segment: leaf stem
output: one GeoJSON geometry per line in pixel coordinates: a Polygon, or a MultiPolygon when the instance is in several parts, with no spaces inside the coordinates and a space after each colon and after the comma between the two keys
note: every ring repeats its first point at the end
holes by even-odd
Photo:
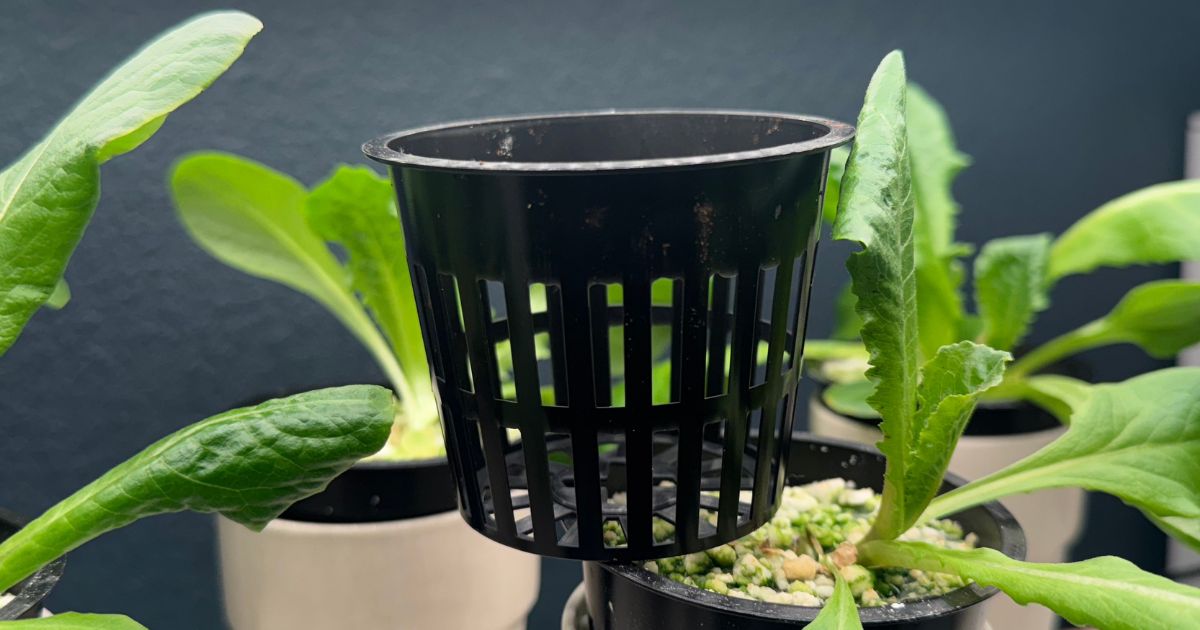
{"type": "Polygon", "coordinates": [[[1016,381],[1066,357],[1116,340],[1111,327],[1105,319],[1098,319],[1049,341],[1021,357],[1012,364],[1008,370],[1006,381],[1016,381]]]}

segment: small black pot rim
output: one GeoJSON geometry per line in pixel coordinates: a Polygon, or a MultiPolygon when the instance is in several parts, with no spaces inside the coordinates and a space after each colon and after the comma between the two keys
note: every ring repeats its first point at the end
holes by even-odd
{"type": "MultiPolygon", "coordinates": [[[[19,593],[11,593],[15,598],[0,609],[0,621],[6,621],[27,618],[31,611],[38,611],[43,608],[43,602],[62,577],[65,567],[65,557],[60,557],[47,565],[22,582],[22,587],[19,593]]],[[[0,508],[0,525],[15,531],[28,524],[29,520],[13,512],[0,508]]]]}
{"type": "Polygon", "coordinates": [[[458,507],[448,459],[444,456],[411,460],[387,460],[361,461],[333,479],[322,491],[295,503],[282,513],[278,518],[286,521],[334,525],[357,524],[402,521],[455,511],[458,507]],[[444,480],[445,484],[444,492],[436,492],[436,486],[444,480]]]}
{"type": "Polygon", "coordinates": [[[847,143],[854,137],[854,127],[829,118],[788,113],[722,109],[650,108],[646,109],[611,109],[528,115],[493,117],[429,125],[386,134],[364,143],[361,148],[367,156],[385,164],[454,171],[514,173],[588,173],[637,170],[654,170],[723,165],[766,160],[825,150],[847,143]],[[651,116],[677,116],[700,115],[754,118],[773,118],[816,125],[825,128],[825,134],[808,140],[751,150],[669,158],[622,160],[532,162],[450,159],[411,154],[396,150],[393,146],[397,141],[428,133],[480,126],[546,120],[550,121],[577,118],[651,116]]]}
{"type": "MultiPolygon", "coordinates": [[[[604,563],[605,569],[647,588],[655,590],[658,594],[685,603],[713,608],[727,613],[761,620],[811,622],[820,612],[822,608],[774,604],[753,600],[746,600],[720,595],[706,590],[688,586],[642,569],[637,563],[604,563]]],[[[985,587],[974,583],[938,597],[909,601],[899,608],[890,606],[859,608],[859,615],[864,626],[933,619],[957,613],[963,609],[981,603],[1000,591],[994,587],[985,587]]],[[[998,551],[1011,558],[1023,561],[1026,551],[1024,532],[1012,514],[997,501],[981,505],[999,525],[1002,541],[998,551]]],[[[822,445],[849,449],[873,456],[882,456],[877,449],[854,442],[797,432],[793,437],[793,444],[806,441],[822,445]]],[[[948,472],[943,480],[956,488],[968,482],[964,479],[948,472]]]]}

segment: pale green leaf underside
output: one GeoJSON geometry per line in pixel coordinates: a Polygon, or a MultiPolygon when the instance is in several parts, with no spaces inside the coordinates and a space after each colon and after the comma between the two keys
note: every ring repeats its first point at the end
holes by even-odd
{"type": "Polygon", "coordinates": [[[1171,368],[1146,374],[1121,383],[1095,385],[1071,419],[1070,428],[1062,437],[1030,456],[1006,468],[939,497],[930,506],[925,517],[941,516],[1006,496],[1057,487],[1078,487],[1108,493],[1142,510],[1174,536],[1200,550],[1200,368],[1171,368]]]}
{"type": "Polygon", "coordinates": [[[906,462],[903,479],[893,478],[889,480],[898,489],[890,495],[886,494],[873,530],[874,536],[887,539],[895,538],[915,524],[939,490],[953,452],[982,392],[996,385],[1002,380],[1006,362],[1011,358],[1009,354],[967,341],[945,346],[924,366],[918,392],[919,407],[909,430],[907,441],[910,449],[900,455],[906,462]]]}
{"type": "Polygon", "coordinates": [[[1200,209],[1200,181],[1191,180],[1154,185],[1117,198],[1096,209],[1077,222],[1056,240],[1050,252],[1049,275],[1052,280],[1071,274],[1084,273],[1103,266],[1118,267],[1143,264],[1157,264],[1200,259],[1200,209]]]}
{"type": "Polygon", "coordinates": [[[1046,293],[1046,266],[1051,237],[1047,234],[994,239],[984,245],[975,261],[975,287],[976,301],[983,324],[981,341],[992,347],[1010,351],[1023,339],[1038,312],[1046,308],[1048,301],[1046,293]]]}
{"type": "Polygon", "coordinates": [[[914,232],[920,344],[924,358],[932,357],[939,347],[958,341],[958,322],[964,317],[961,290],[962,272],[956,259],[964,250],[954,242],[956,216],[960,210],[952,195],[952,185],[959,172],[970,164],[970,158],[957,149],[948,117],[940,104],[916,84],[910,83],[908,87],[906,109],[907,132],[915,206],[914,232]]]}
{"type": "Polygon", "coordinates": [[[361,385],[318,390],[223,413],[193,425],[160,440],[53,507],[0,545],[0,593],[61,555],[102,534],[147,516],[178,511],[216,512],[253,529],[260,529],[294,502],[315,493],[357,461],[379,450],[387,440],[394,414],[393,394],[383,387],[361,385]]]}
{"type": "Polygon", "coordinates": [[[43,618],[0,622],[0,629],[5,630],[148,630],[143,626],[125,615],[99,614],[87,614],[68,612],[43,618]]]}
{"type": "Polygon", "coordinates": [[[833,232],[834,239],[858,242],[864,247],[847,261],[857,301],[856,308],[863,320],[861,335],[871,357],[867,376],[876,386],[868,402],[879,412],[884,439],[879,447],[888,457],[887,481],[884,490],[884,502],[902,502],[903,482],[916,401],[918,339],[913,228],[914,207],[905,121],[906,85],[903,56],[897,50],[885,57],[871,80],[858,121],[856,140],[843,177],[841,201],[833,232]]]}
{"type": "Polygon", "coordinates": [[[1200,618],[1200,591],[1141,570],[1128,561],[1113,557],[1104,557],[1064,564],[1045,564],[1016,561],[992,549],[948,550],[925,543],[909,543],[874,541],[861,546],[860,558],[874,566],[898,566],[959,575],[986,586],[996,586],[1020,604],[1036,603],[1048,607],[1074,624],[1090,626],[1107,630],[1180,630],[1194,627],[1200,618]]]}
{"type": "Polygon", "coordinates": [[[180,219],[194,240],[217,259],[234,268],[251,275],[280,283],[307,295],[323,305],[368,349],[397,389],[403,389],[404,379],[390,347],[354,293],[349,274],[307,222],[304,208],[309,191],[294,179],[253,161],[222,153],[198,153],[181,160],[171,174],[171,191],[180,219]]]}
{"type": "Polygon", "coordinates": [[[862,630],[862,626],[855,600],[849,587],[839,573],[834,572],[836,581],[833,595],[824,605],[816,618],[805,627],[808,630],[862,630]]]}
{"type": "Polygon", "coordinates": [[[239,57],[249,41],[262,28],[259,20],[240,12],[223,12],[201,15],[159,36],[114,71],[64,117],[48,135],[0,175],[0,355],[9,348],[34,312],[50,299],[99,199],[100,164],[105,160],[137,146],[161,126],[165,116],[203,91],[239,57]]]}

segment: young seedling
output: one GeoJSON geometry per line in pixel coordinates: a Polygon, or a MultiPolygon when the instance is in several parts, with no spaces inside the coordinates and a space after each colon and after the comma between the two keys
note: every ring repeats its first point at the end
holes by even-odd
{"type": "MultiPolygon", "coordinates": [[[[939,346],[923,366],[919,366],[920,324],[916,298],[919,280],[914,242],[915,191],[906,125],[906,82],[902,55],[897,51],[886,57],[873,77],[860,115],[856,143],[845,170],[834,236],[863,246],[848,262],[864,346],[869,354],[870,405],[880,416],[884,438],[879,447],[888,458],[882,502],[871,532],[857,546],[858,561],[871,568],[898,567],[948,573],[1001,589],[1020,603],[1041,603],[1074,623],[1112,630],[1191,627],[1200,616],[1200,590],[1177,584],[1112,556],[1060,565],[1016,561],[990,549],[952,550],[894,539],[913,525],[1008,495],[1053,487],[1082,486],[1110,493],[1139,508],[1177,538],[1200,549],[1200,369],[1166,369],[1116,384],[1094,386],[1086,396],[1068,397],[1071,427],[1058,441],[1014,465],[935,499],[955,446],[981,393],[1002,381],[1007,353],[965,340],[939,346]]],[[[861,628],[853,601],[840,575],[835,593],[811,627],[819,630],[861,628]]]]}
{"type": "MultiPolygon", "coordinates": [[[[48,510],[0,545],[0,595],[77,546],[145,516],[187,510],[219,513],[252,529],[260,529],[292,503],[318,491],[357,460],[380,449],[388,437],[396,403],[388,389],[372,386],[351,386],[311,392],[217,415],[164,438],[48,510]]],[[[61,275],[97,203],[100,163],[132,149],[153,135],[170,112],[202,91],[234,61],[261,25],[254,17],[235,11],[198,16],[154,40],[97,86],[46,138],[0,175],[0,347],[1,354],[11,346],[33,314],[41,305],[62,306],[67,294],[61,275]]],[[[2,630],[145,630],[126,616],[66,613],[43,619],[0,622],[2,630]]]]}
{"type": "MultiPolygon", "coordinates": [[[[955,177],[971,160],[956,148],[949,122],[941,106],[914,83],[907,88],[907,123],[914,215],[915,274],[920,356],[930,357],[943,345],[968,339],[1013,352],[1026,337],[1039,312],[1049,306],[1048,294],[1059,279],[1099,268],[1168,263],[1200,258],[1200,241],[1193,237],[1200,228],[1200,182],[1188,181],[1159,184],[1122,196],[1089,213],[1056,239],[1047,234],[999,238],[984,244],[974,262],[974,300],[978,314],[967,313],[961,289],[964,274],[960,258],[971,253],[972,247],[955,241],[954,228],[958,207],[950,192],[955,177]]],[[[1078,389],[1064,377],[1039,374],[1044,368],[1080,352],[1110,344],[1133,343],[1157,358],[1169,358],[1200,339],[1200,283],[1180,280],[1161,280],[1135,287],[1106,315],[1039,346],[1023,350],[1009,368],[1002,384],[984,395],[991,400],[1029,400],[1065,420],[1070,413],[1060,397],[1078,389]]],[[[806,346],[806,360],[820,364],[819,371],[833,383],[824,393],[824,400],[834,411],[860,417],[876,415],[864,401],[871,389],[862,380],[867,350],[857,341],[861,324],[854,310],[854,294],[845,291],[838,305],[834,341],[810,341],[806,346]]],[[[842,168],[832,168],[825,215],[832,220],[835,215],[842,168]]]]}

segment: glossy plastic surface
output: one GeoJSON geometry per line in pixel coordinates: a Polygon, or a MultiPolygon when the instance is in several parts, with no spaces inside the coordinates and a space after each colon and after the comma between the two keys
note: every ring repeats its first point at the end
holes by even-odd
{"type": "Polygon", "coordinates": [[[743,535],[769,519],[777,507],[789,435],[829,150],[851,139],[852,129],[834,121],[790,115],[707,111],[643,111],[564,115],[451,124],[385,136],[364,146],[366,153],[392,167],[427,351],[431,357],[448,449],[464,517],[471,526],[496,541],[538,554],[583,559],[626,559],[658,557],[708,548],[743,535]],[[653,516],[676,524],[674,537],[657,541],[651,533],[653,516]],[[622,530],[628,544],[605,543],[606,526],[622,530]],[[720,512],[716,528],[698,517],[701,507],[720,512]]]}

